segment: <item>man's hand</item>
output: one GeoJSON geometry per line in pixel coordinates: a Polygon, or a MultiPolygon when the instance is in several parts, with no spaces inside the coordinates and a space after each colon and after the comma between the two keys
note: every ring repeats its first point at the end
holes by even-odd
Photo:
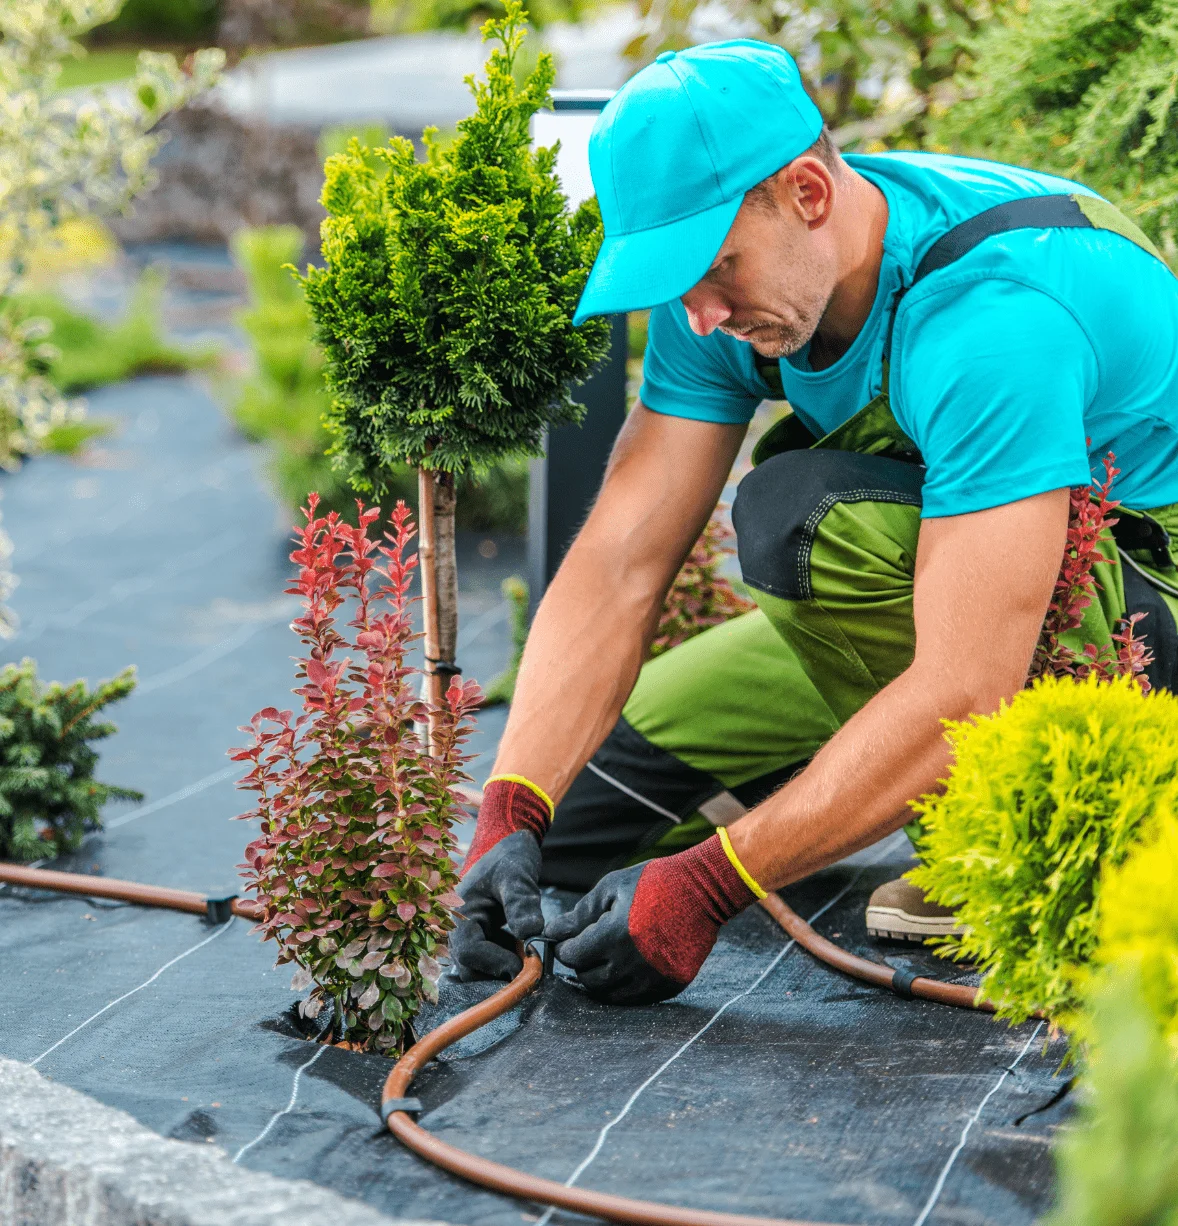
{"type": "Polygon", "coordinates": [[[539,876],[541,860],[540,844],[552,819],[552,802],[537,788],[522,778],[493,778],[487,782],[474,838],[462,868],[458,892],[465,901],[449,945],[455,968],[463,982],[479,977],[512,978],[523,965],[515,950],[516,941],[538,935],[545,927],[540,905],[539,876]]]}
{"type": "Polygon", "coordinates": [[[607,874],[570,912],[550,922],[545,935],[558,942],[555,956],[577,972],[577,979],[594,998],[610,1004],[651,1004],[675,996],[693,980],[715,943],[720,927],[759,896],[721,833],[682,853],[607,874]]]}

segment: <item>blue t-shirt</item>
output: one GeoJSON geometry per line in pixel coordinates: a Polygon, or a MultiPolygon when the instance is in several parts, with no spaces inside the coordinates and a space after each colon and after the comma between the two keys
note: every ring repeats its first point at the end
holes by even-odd
{"type": "MultiPolygon", "coordinates": [[[[1113,493],[1131,507],[1145,509],[1178,502],[1178,280],[1161,261],[1115,233],[1093,229],[1018,230],[989,238],[953,264],[926,277],[903,298],[897,316],[891,361],[890,402],[897,421],[918,446],[927,465],[923,515],[937,517],[978,511],[1058,488],[1085,485],[1108,450],[1122,471],[1113,493]]],[[[879,392],[890,303],[934,241],[952,226],[1010,198],[1059,193],[1095,194],[1079,184],[1001,164],[930,154],[848,155],[845,161],[882,191],[889,207],[878,290],[869,319],[848,351],[833,366],[814,372],[807,361],[808,346],[779,363],[786,398],[805,425],[819,437],[844,423],[879,392]]],[[[693,334],[679,300],[652,310],[641,400],[655,412],[720,423],[746,424],[770,390],[756,372],[752,347],[717,331],[705,338],[693,334]]]]}

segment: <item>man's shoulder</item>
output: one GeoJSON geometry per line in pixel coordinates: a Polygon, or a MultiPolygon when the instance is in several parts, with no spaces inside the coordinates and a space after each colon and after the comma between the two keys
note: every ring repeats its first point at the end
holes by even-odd
{"type": "Polygon", "coordinates": [[[1007,163],[947,154],[916,151],[895,151],[875,154],[846,154],[845,159],[851,167],[886,190],[886,185],[892,185],[934,206],[947,228],[996,204],[1022,197],[1049,194],[1076,194],[1096,196],[1094,191],[1081,183],[1007,163]]]}

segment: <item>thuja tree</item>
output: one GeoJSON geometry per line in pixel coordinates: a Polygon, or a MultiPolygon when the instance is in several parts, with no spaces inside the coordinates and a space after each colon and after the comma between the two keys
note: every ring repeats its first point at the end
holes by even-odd
{"type": "Polygon", "coordinates": [[[1109,197],[1173,257],[1178,255],[1178,0],[1036,0],[1031,4],[1004,5],[1000,19],[987,24],[972,47],[972,63],[954,82],[964,95],[933,127],[932,137],[943,146],[1077,178],[1109,197]]]}
{"type": "MultiPolygon", "coordinates": [[[[547,426],[581,419],[570,388],[603,355],[609,334],[606,320],[594,320],[575,330],[570,321],[600,240],[600,219],[590,204],[570,215],[554,171],[555,150],[530,148],[529,119],[549,101],[555,64],[545,52],[521,86],[514,75],[526,28],[519,0],[508,0],[505,18],[484,25],[484,37],[495,42],[482,82],[469,77],[475,112],[459,123],[454,143],[444,146],[427,129],[425,161],[418,161],[411,142],[400,137],[373,151],[353,142],[347,153],[327,159],[324,194],[323,269],[309,269],[303,283],[326,356],[334,459],[357,488],[381,492],[396,462],[418,466],[427,657],[445,672],[454,662],[457,634],[457,587],[454,543],[455,475],[512,455],[539,454],[547,426]]],[[[435,701],[442,686],[435,673],[435,701]]]]}
{"type": "Polygon", "coordinates": [[[99,718],[106,707],[129,694],[136,684],[132,668],[90,690],[84,681],[45,684],[38,680],[35,662],[27,658],[18,665],[9,663],[0,672],[0,859],[27,860],[76,850],[87,831],[101,828],[101,808],[110,800],[142,800],[141,792],[99,782],[93,776],[99,758],[91,743],[114,734],[116,725],[99,718]]]}
{"type": "MultiPolygon", "coordinates": [[[[1171,809],[1159,812],[1149,834],[1123,863],[1107,872],[1102,883],[1096,962],[1106,967],[1131,966],[1137,978],[1140,997],[1158,1032],[1170,1046],[1172,1058],[1178,1059],[1178,813],[1171,809]]],[[[1084,1037],[1087,1029],[1081,1016],[1079,1031],[1084,1037]]]]}
{"type": "Polygon", "coordinates": [[[975,962],[984,974],[981,991],[996,1003],[1000,1014],[1020,1023],[1040,1008],[1053,1020],[1063,1020],[1078,1007],[1078,970],[1092,958],[1096,945],[1102,874],[1120,865],[1161,814],[1174,813],[1178,804],[1178,697],[1161,690],[1145,695],[1129,675],[1103,682],[1092,672],[1087,678],[1047,677],[1020,693],[997,713],[947,725],[953,758],[943,794],[925,797],[916,807],[923,833],[918,848],[922,863],[909,877],[937,902],[954,908],[965,932],[944,942],[941,952],[975,962]]]}
{"type": "Polygon", "coordinates": [[[293,558],[299,576],[288,592],[302,596],[305,612],[292,623],[306,650],[297,663],[302,713],[266,707],[244,728],[251,742],[230,756],[252,765],[239,786],[257,793],[257,805],[241,817],[261,821],[260,835],[247,848],[243,874],[260,908],[260,931],[279,946],[278,963],[296,963],[292,989],[313,988],[300,1007],[305,1017],[317,1018],[329,1002],[334,1036],[359,1048],[392,1052],[401,1047],[406,1025],[424,999],[434,999],[454,907],[460,906],[450,824],[460,814],[456,785],[464,779],[462,746],[479,693],[475,683],[452,683],[438,708],[418,700],[417,672],[405,662],[414,635],[408,594],[417,557],[404,555],[414,532],[402,502],[391,517],[385,545],[370,533],[379,525],[379,510],[360,507],[355,528],[333,513],[321,518],[312,494],[293,558]],[[430,718],[434,728],[433,753],[427,753],[413,726],[430,718]],[[342,634],[337,616],[346,600],[353,614],[342,634]]]}

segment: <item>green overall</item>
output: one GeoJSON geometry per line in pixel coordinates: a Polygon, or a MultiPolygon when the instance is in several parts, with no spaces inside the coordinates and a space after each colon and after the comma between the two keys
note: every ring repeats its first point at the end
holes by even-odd
{"type": "MultiPolygon", "coordinates": [[[[801,768],[840,726],[910,665],[914,653],[913,580],[921,513],[922,459],[893,416],[888,399],[888,339],[880,394],[836,430],[816,441],[790,410],[765,434],[753,452],[754,468],[741,483],[733,510],[742,574],[759,608],[704,632],[645,665],[617,726],[561,803],[544,846],[544,882],[584,890],[609,869],[694,844],[765,797],[801,768]]],[[[1096,566],[1097,594],[1080,627],[1065,637],[1071,647],[1105,643],[1128,612],[1147,612],[1141,629],[1157,658],[1150,671],[1154,684],[1178,689],[1178,572],[1169,542],[1178,529],[1178,505],[1146,511],[1122,511],[1116,548],[1104,547],[1111,561],[1096,566]]],[[[1157,255],[1146,236],[1106,202],[1079,196],[1050,196],[1010,202],[961,224],[938,240],[921,262],[911,284],[951,262],[993,233],[1030,226],[1088,226],[1115,231],[1157,255]]],[[[780,389],[778,363],[769,360],[760,373],[780,389]]]]}

